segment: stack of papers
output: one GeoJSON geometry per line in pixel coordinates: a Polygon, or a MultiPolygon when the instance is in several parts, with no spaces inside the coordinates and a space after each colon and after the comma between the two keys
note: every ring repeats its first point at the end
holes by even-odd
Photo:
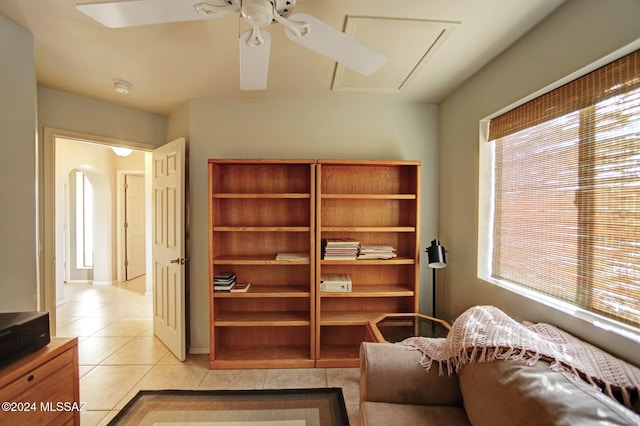
{"type": "Polygon", "coordinates": [[[276,260],[293,261],[302,261],[309,260],[309,254],[307,253],[278,253],[276,256],[276,260]]]}
{"type": "Polygon", "coordinates": [[[322,258],[326,260],[356,260],[358,253],[360,244],[357,240],[350,238],[337,238],[331,239],[322,239],[322,258]]]}
{"type": "Polygon", "coordinates": [[[356,259],[389,259],[397,257],[394,247],[387,245],[361,245],[359,253],[356,259]]]}

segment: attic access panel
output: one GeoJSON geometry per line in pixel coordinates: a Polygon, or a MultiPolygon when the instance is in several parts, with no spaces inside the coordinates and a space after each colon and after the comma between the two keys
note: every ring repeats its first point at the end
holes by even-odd
{"type": "Polygon", "coordinates": [[[452,32],[459,24],[459,22],[389,18],[347,16],[345,27],[345,33],[388,57],[388,62],[371,76],[365,77],[339,64],[336,65],[332,89],[342,91],[358,91],[396,93],[400,93],[425,66],[438,48],[442,45],[452,32]]]}

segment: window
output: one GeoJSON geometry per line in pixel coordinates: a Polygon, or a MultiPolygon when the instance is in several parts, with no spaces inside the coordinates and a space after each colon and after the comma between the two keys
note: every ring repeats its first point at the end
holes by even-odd
{"type": "Polygon", "coordinates": [[[489,258],[486,262],[489,277],[501,282],[535,291],[630,325],[640,328],[640,51],[636,51],[588,74],[490,120],[488,137],[492,158],[492,204],[488,218],[489,258]]]}
{"type": "Polygon", "coordinates": [[[75,184],[76,196],[76,267],[79,269],[93,268],[93,191],[92,186],[87,176],[82,172],[76,171],[75,175],[76,179],[75,184]]]}

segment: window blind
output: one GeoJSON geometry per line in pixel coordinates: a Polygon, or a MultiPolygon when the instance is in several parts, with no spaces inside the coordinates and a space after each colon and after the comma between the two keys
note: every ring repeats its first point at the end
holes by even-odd
{"type": "Polygon", "coordinates": [[[586,309],[629,324],[640,326],[640,50],[622,58],[491,120],[488,138],[495,148],[494,187],[492,277],[558,298],[586,309]]]}

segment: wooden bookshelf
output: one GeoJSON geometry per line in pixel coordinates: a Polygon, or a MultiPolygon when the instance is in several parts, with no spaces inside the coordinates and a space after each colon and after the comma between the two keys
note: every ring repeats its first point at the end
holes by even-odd
{"type": "Polygon", "coordinates": [[[210,368],[280,368],[313,367],[315,352],[315,255],[315,160],[252,160],[212,159],[208,161],[209,183],[209,296],[210,318],[210,368]],[[238,282],[250,282],[251,286],[246,293],[219,293],[213,291],[213,276],[225,272],[234,272],[238,282]],[[275,260],[277,253],[306,253],[308,260],[296,261],[275,260]]]}
{"type": "Polygon", "coordinates": [[[419,300],[419,253],[420,161],[377,161],[319,160],[316,165],[316,239],[315,243],[316,283],[315,358],[317,367],[357,367],[359,344],[369,338],[367,324],[384,313],[417,312],[419,300]],[[385,260],[322,260],[322,240],[327,238],[354,238],[362,244],[393,245],[398,257],[385,260]],[[320,293],[320,276],[326,273],[348,273],[352,280],[352,291],[348,293],[320,293]]]}

